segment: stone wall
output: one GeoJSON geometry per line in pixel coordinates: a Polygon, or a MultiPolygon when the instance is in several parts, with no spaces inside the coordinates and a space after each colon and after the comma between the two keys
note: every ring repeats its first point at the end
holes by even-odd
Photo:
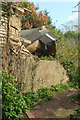
{"type": "Polygon", "coordinates": [[[0,28],[0,44],[1,46],[0,47],[3,47],[5,44],[7,40],[7,34],[8,30],[7,32],[8,28],[7,30],[8,19],[6,17],[2,17],[1,15],[0,28]]]}
{"type": "Polygon", "coordinates": [[[20,37],[21,25],[21,21],[19,17],[16,17],[16,15],[12,15],[10,18],[9,23],[9,31],[10,35],[14,35],[13,36],[15,35],[15,38],[19,38],[20,37]]]}
{"type": "Polygon", "coordinates": [[[30,41],[23,38],[19,36],[20,30],[21,29],[20,27],[21,23],[19,21],[17,24],[17,22],[19,18],[16,16],[14,16],[14,22],[12,21],[13,15],[12,18],[8,19],[4,17],[2,17],[3,23],[2,28],[0,28],[1,33],[0,34],[0,35],[2,42],[1,41],[2,47],[2,65],[3,69],[8,70],[8,73],[13,75],[15,76],[17,81],[19,82],[25,83],[22,86],[22,90],[27,91],[35,91],[39,89],[41,87],[49,87],[53,84],[57,84],[61,82],[66,82],[68,79],[66,75],[66,71],[64,69],[60,64],[59,62],[55,61],[51,61],[41,60],[36,56],[34,56],[24,47],[23,42],[24,40],[26,43],[30,43],[30,41]]]}
{"type": "Polygon", "coordinates": [[[27,60],[28,60],[26,64],[25,65],[26,69],[27,67],[26,72],[26,78],[24,80],[24,84],[25,82],[23,89],[24,91],[28,90],[27,91],[33,90],[31,91],[37,91],[39,88],[44,87],[52,87],[50,86],[54,84],[55,85],[60,83],[64,83],[68,81],[68,77],[66,76],[66,72],[63,67],[62,67],[58,61],[53,61],[39,60],[39,62],[37,58],[33,59],[32,57],[32,59],[28,58],[27,60]]]}
{"type": "MultiPolygon", "coordinates": [[[[16,16],[17,15],[12,15],[12,16],[8,18],[4,17],[1,18],[2,24],[0,28],[0,37],[1,41],[0,39],[1,45],[1,46],[5,51],[6,49],[4,48],[9,47],[13,49],[15,54],[19,54],[20,51],[23,55],[24,54],[23,56],[25,56],[25,54],[31,54],[30,53],[27,49],[26,51],[24,44],[23,46],[23,42],[30,43],[30,41],[25,39],[25,38],[20,37],[21,26],[21,22],[20,17],[16,16]]],[[[9,49],[8,48],[6,52],[8,52],[9,49]]],[[[2,51],[3,53],[3,50],[2,51]]]]}
{"type": "Polygon", "coordinates": [[[16,56],[15,54],[13,55],[8,55],[7,60],[7,63],[6,60],[4,60],[4,64],[5,63],[3,67],[7,66],[7,64],[8,62],[8,72],[15,76],[16,76],[16,78],[18,82],[20,81],[25,84],[22,85],[22,90],[27,91],[37,91],[39,88],[44,87],[51,87],[51,85],[60,83],[64,83],[68,81],[68,77],[66,76],[66,72],[59,62],[58,61],[54,61],[40,60],[38,57],[30,55],[31,56],[26,56],[26,59],[25,57],[21,57],[20,54],[16,56]]]}
{"type": "MultiPolygon", "coordinates": [[[[3,56],[2,55],[4,45],[6,49],[7,34],[8,34],[7,27],[8,21],[6,17],[2,17],[1,15],[0,25],[0,70],[2,70],[2,58],[3,56]]],[[[0,13],[1,14],[2,16],[2,13],[0,13]]]]}

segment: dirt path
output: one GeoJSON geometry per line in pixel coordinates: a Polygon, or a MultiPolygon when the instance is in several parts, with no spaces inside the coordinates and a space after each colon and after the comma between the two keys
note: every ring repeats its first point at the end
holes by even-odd
{"type": "Polygon", "coordinates": [[[65,118],[69,117],[69,115],[74,113],[73,110],[78,107],[78,104],[70,100],[69,97],[73,94],[77,93],[79,91],[69,91],[71,90],[68,91],[64,93],[57,93],[56,96],[55,96],[53,101],[46,101],[48,102],[41,104],[43,105],[37,106],[32,110],[31,109],[31,113],[36,117],[34,118],[65,118]]]}

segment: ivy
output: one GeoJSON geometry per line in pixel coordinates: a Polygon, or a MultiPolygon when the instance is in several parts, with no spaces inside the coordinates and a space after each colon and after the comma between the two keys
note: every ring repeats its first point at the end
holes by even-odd
{"type": "Polygon", "coordinates": [[[13,120],[18,119],[16,120],[20,119],[19,120],[23,117],[23,113],[24,113],[27,107],[24,99],[22,95],[20,94],[19,89],[16,88],[15,85],[16,82],[14,77],[12,75],[8,75],[7,71],[2,71],[2,84],[3,82],[2,91],[2,100],[3,98],[2,107],[2,116],[3,120],[13,120]]]}

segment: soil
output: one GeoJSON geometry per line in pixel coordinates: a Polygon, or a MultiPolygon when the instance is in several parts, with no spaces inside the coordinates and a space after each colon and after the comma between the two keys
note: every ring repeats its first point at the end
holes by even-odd
{"type": "Polygon", "coordinates": [[[72,101],[70,98],[70,96],[78,92],[77,90],[69,90],[69,91],[62,93],[57,93],[55,97],[54,95],[54,100],[52,101],[48,101],[42,104],[43,105],[39,105],[35,107],[33,107],[35,108],[31,110],[31,112],[34,116],[36,118],[69,118],[70,114],[73,115],[74,113],[74,109],[78,107],[78,102],[76,101],[72,101]]]}

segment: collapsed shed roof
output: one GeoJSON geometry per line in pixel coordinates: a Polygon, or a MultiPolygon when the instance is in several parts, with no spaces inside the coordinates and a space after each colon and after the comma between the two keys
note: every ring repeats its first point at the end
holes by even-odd
{"type": "Polygon", "coordinates": [[[40,30],[38,29],[34,28],[36,29],[25,30],[21,30],[21,34],[20,32],[21,37],[23,37],[31,41],[32,42],[36,40],[37,38],[41,36],[41,35],[38,31],[40,30]]]}
{"type": "Polygon", "coordinates": [[[45,44],[46,45],[50,44],[51,42],[56,41],[56,37],[52,34],[54,33],[51,33],[48,29],[44,28],[46,29],[40,31],[39,28],[33,28],[35,29],[25,30],[21,30],[21,34],[20,32],[21,37],[23,37],[31,41],[31,43],[32,43],[37,40],[39,40],[45,44]]]}

